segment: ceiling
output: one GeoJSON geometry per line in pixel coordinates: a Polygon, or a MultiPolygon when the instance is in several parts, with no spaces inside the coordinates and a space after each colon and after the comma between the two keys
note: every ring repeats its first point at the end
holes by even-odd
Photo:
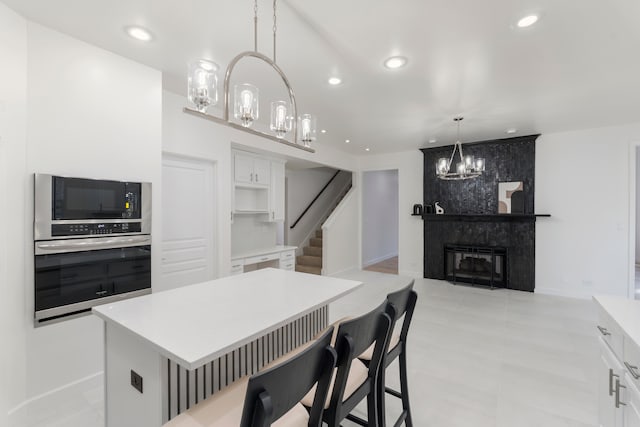
{"type": "MultiPolygon", "coordinates": [[[[300,113],[311,112],[318,116],[318,128],[327,130],[317,141],[356,154],[381,153],[450,144],[455,140],[454,116],[463,114],[462,141],[506,138],[506,129],[518,129],[514,135],[555,132],[636,122],[640,111],[640,24],[640,2],[633,0],[586,1],[582,0],[377,0],[279,0],[278,5],[278,65],[285,71],[295,91],[300,113]],[[382,61],[393,54],[409,58],[406,68],[387,70],[382,61]],[[521,30],[514,24],[530,12],[540,15],[539,23],[521,30]],[[335,74],[344,80],[340,86],[330,86],[326,80],[335,74]]],[[[56,0],[1,0],[27,18],[162,71],[164,88],[180,93],[186,93],[186,63],[202,56],[216,61],[223,70],[236,54],[253,48],[253,2],[249,0],[56,0]],[[142,25],[152,31],[155,39],[147,44],[128,38],[122,27],[133,24],[142,25]]],[[[261,119],[268,120],[268,97],[286,93],[273,70],[249,63],[238,72],[238,79],[255,79],[261,86],[261,119]]],[[[259,0],[259,50],[271,57],[272,5],[271,1],[259,0]]]]}

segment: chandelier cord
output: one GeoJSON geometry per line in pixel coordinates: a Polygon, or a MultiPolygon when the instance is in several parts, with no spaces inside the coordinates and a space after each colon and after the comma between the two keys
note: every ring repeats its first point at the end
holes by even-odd
{"type": "Polygon", "coordinates": [[[277,23],[276,6],[277,0],[273,0],[273,60],[275,64],[276,62],[276,41],[277,23]]]}
{"type": "Polygon", "coordinates": [[[258,39],[257,35],[258,27],[258,9],[257,0],[254,0],[254,51],[258,53],[258,39]]]}

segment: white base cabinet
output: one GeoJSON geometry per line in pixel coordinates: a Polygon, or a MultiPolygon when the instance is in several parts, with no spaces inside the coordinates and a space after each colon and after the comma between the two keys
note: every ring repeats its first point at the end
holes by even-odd
{"type": "Polygon", "coordinates": [[[263,268],[271,267],[286,270],[295,271],[295,251],[296,247],[292,246],[274,246],[276,247],[258,250],[236,255],[232,259],[230,275],[234,275],[263,268]]]}
{"type": "Polygon", "coordinates": [[[598,401],[599,409],[598,426],[603,427],[640,427],[640,302],[636,301],[613,297],[595,297],[594,299],[599,306],[598,326],[597,324],[600,355],[598,369],[598,401]]]}

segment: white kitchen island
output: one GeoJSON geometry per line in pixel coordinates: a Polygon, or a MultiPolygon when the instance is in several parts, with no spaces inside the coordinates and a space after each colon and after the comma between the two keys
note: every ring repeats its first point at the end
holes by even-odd
{"type": "Polygon", "coordinates": [[[218,391],[239,378],[256,372],[265,364],[309,340],[328,324],[328,304],[357,289],[361,282],[269,268],[95,307],[92,312],[105,321],[105,427],[157,427],[192,405],[218,391]],[[142,378],[142,393],[133,385],[135,373],[142,378]]]}

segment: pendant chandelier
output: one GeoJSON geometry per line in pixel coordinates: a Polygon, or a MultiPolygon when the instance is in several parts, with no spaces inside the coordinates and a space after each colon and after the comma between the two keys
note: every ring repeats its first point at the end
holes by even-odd
{"type": "Polygon", "coordinates": [[[475,178],[481,175],[485,169],[485,158],[476,158],[472,155],[464,156],[460,139],[460,124],[463,119],[462,115],[453,119],[457,124],[457,139],[454,145],[453,151],[450,158],[439,158],[436,164],[436,174],[439,179],[446,180],[463,180],[475,178]],[[455,158],[456,150],[459,155],[459,162],[456,164],[455,171],[451,172],[451,167],[455,158]]]}
{"type": "Polygon", "coordinates": [[[207,114],[207,109],[218,102],[218,66],[210,60],[200,59],[190,64],[188,78],[188,100],[195,108],[185,108],[184,111],[235,128],[311,152],[315,152],[310,145],[316,138],[316,118],[310,114],[298,115],[294,92],[286,76],[276,63],[277,0],[273,0],[273,59],[258,52],[257,30],[258,26],[258,9],[257,0],[254,0],[254,50],[242,52],[233,58],[226,69],[223,86],[223,118],[207,114]],[[230,118],[230,80],[235,65],[241,60],[248,57],[256,58],[265,62],[279,74],[288,92],[289,100],[277,100],[271,102],[270,126],[271,134],[255,130],[251,127],[259,117],[259,89],[254,85],[247,83],[234,85],[233,94],[233,122],[230,118]],[[292,141],[288,141],[284,138],[292,133],[292,141]]]}

